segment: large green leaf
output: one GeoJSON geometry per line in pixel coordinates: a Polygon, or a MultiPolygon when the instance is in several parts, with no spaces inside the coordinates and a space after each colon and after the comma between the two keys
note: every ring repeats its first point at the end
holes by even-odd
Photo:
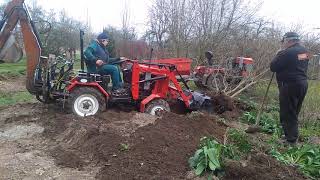
{"type": "Polygon", "coordinates": [[[195,170],[195,174],[198,176],[202,174],[206,167],[203,161],[202,163],[198,164],[195,170]]]}

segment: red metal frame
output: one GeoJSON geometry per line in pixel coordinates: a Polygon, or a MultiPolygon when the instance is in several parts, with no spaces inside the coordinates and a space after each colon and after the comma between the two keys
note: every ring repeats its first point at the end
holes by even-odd
{"type": "Polygon", "coordinates": [[[146,98],[141,101],[140,108],[140,112],[144,112],[146,104],[147,104],[153,100],[159,98],[167,99],[169,95],[171,97],[169,98],[174,98],[181,97],[187,107],[191,106],[190,105],[190,100],[192,97],[191,95],[187,96],[184,94],[182,88],[179,83],[176,77],[175,71],[170,70],[168,67],[164,67],[160,68],[159,66],[150,66],[146,64],[140,64],[136,61],[130,61],[133,62],[132,77],[132,83],[131,81],[132,89],[132,96],[134,100],[138,100],[139,98],[139,80],[140,74],[145,73],[150,73],[153,75],[158,76],[162,76],[165,78],[160,80],[156,80],[155,85],[152,91],[152,94],[146,98]],[[171,81],[172,85],[169,85],[171,81]]]}
{"type": "MultiPolygon", "coordinates": [[[[157,59],[147,60],[143,60],[144,63],[149,63],[149,62],[153,63],[164,64],[171,64],[175,65],[177,69],[181,75],[190,75],[191,71],[191,68],[192,60],[188,58],[172,58],[168,59],[157,59]]],[[[177,75],[177,74],[175,71],[174,73],[177,75]]]]}
{"type": "MultiPolygon", "coordinates": [[[[213,74],[218,73],[224,74],[225,72],[225,68],[221,67],[201,66],[197,66],[194,70],[193,76],[194,76],[201,79],[199,80],[203,82],[202,83],[206,84],[207,80],[207,78],[213,74]]],[[[241,58],[243,62],[242,62],[244,66],[248,65],[252,65],[254,62],[255,61],[251,58],[242,57],[237,57],[235,60],[235,63],[240,64],[241,62],[241,58]]],[[[247,77],[249,74],[246,69],[243,69],[240,75],[243,77],[247,77]]]]}
{"type": "Polygon", "coordinates": [[[76,77],[72,79],[66,89],[68,89],[66,90],[70,92],[75,88],[81,86],[90,86],[98,89],[102,94],[106,96],[106,98],[108,98],[111,96],[96,82],[89,82],[83,83],[78,81],[77,78],[78,77],[76,77]]]}

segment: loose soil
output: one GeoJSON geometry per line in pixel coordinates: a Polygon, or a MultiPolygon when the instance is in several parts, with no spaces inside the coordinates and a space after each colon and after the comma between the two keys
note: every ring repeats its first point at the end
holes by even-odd
{"type": "MultiPolygon", "coordinates": [[[[129,110],[109,109],[105,112],[93,117],[79,118],[64,111],[60,105],[45,105],[38,103],[19,104],[0,109],[0,179],[162,179],[187,179],[190,169],[187,161],[194,153],[199,143],[200,138],[204,136],[212,136],[220,142],[224,141],[227,125],[219,120],[221,116],[227,119],[236,119],[241,111],[236,103],[224,96],[215,96],[216,116],[197,112],[177,114],[173,113],[166,113],[160,118],[129,110]]],[[[246,163],[230,161],[226,163],[225,179],[305,179],[292,167],[286,167],[269,156],[257,152],[252,154],[250,159],[246,163]]]]}
{"type": "Polygon", "coordinates": [[[256,179],[271,180],[279,179],[288,180],[293,180],[304,179],[304,176],[292,167],[287,167],[282,164],[275,159],[261,152],[251,153],[249,160],[245,161],[227,161],[225,165],[225,175],[222,179],[229,180],[237,179],[250,180],[258,180],[256,179]]]}

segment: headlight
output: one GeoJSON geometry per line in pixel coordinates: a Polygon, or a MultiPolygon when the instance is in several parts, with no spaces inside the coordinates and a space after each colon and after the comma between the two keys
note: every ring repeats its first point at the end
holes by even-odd
{"type": "Polygon", "coordinates": [[[80,82],[83,83],[87,83],[89,81],[86,79],[80,79],[80,82]]]}

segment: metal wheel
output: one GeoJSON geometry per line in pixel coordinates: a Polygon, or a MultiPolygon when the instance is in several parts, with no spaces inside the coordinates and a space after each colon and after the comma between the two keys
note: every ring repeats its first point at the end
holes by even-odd
{"type": "Polygon", "coordinates": [[[160,116],[163,111],[171,112],[170,111],[170,107],[166,100],[160,99],[156,99],[150,102],[146,105],[145,113],[147,113],[153,115],[160,116]]]}
{"type": "Polygon", "coordinates": [[[225,88],[225,84],[223,76],[220,74],[213,74],[210,76],[209,77],[207,81],[207,87],[211,90],[216,92],[220,92],[221,91],[225,88]]]}
{"type": "Polygon", "coordinates": [[[94,88],[86,87],[79,87],[72,92],[70,96],[70,108],[72,109],[73,113],[77,115],[82,117],[95,115],[99,112],[104,111],[106,106],[105,102],[105,98],[103,97],[101,93],[94,88]]]}

